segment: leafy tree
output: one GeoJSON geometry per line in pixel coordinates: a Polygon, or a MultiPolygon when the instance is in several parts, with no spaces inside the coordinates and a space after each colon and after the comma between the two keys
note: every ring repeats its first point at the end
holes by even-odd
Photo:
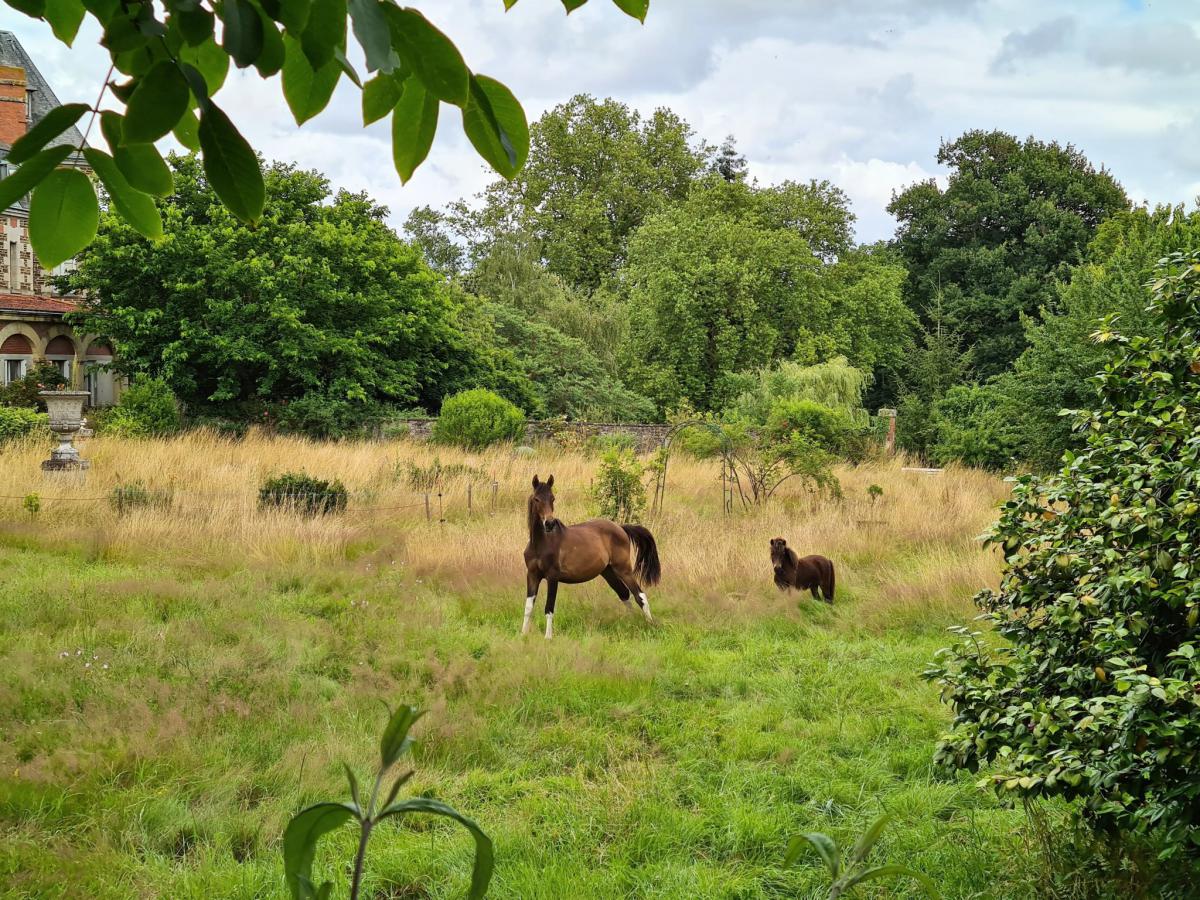
{"type": "Polygon", "coordinates": [[[473,261],[485,258],[497,242],[519,239],[546,268],[570,285],[590,292],[612,277],[624,262],[629,235],[651,214],[670,202],[685,198],[693,180],[705,169],[710,148],[696,141],[691,126],[667,109],[658,109],[647,118],[614,99],[599,101],[581,94],[545,113],[530,129],[530,156],[522,172],[510,181],[500,180],[486,188],[481,209],[472,210],[461,202],[450,210],[458,235],[471,246],[473,261]]]}
{"type": "Polygon", "coordinates": [[[1053,306],[1056,281],[1066,275],[1068,267],[1081,261],[1087,244],[1103,219],[1130,207],[1123,189],[1105,169],[1096,170],[1076,148],[1027,138],[1024,142],[1002,132],[971,131],[939,148],[938,162],[951,170],[945,191],[932,180],[913,185],[895,196],[887,209],[900,221],[895,243],[909,271],[906,300],[931,325],[932,306],[939,297],[944,325],[961,336],[972,351],[981,378],[1001,373],[1026,346],[1020,318],[1053,306]]]}
{"type": "MultiPolygon", "coordinates": [[[[520,103],[501,82],[469,70],[455,45],[416,9],[384,0],[209,0],[168,0],[164,4],[33,0],[5,0],[11,8],[48,24],[58,39],[70,47],[88,14],[96,20],[113,64],[98,99],[107,91],[124,106],[124,114],[73,102],[50,112],[10,149],[7,159],[21,168],[0,183],[0,210],[31,191],[30,240],[42,264],[49,270],[77,253],[95,239],[100,217],[97,198],[87,176],[76,167],[59,168],[73,152],[82,153],[103,184],[118,215],[147,239],[162,238],[162,223],[152,198],[171,193],[170,172],[153,144],[171,133],[185,146],[202,154],[205,174],[220,201],[243,223],[256,225],[262,217],[267,194],[257,155],[213,99],[224,85],[231,62],[242,70],[253,66],[264,80],[282,72],[281,89],[298,125],[323,111],[343,75],[362,89],[363,124],[392,116],[393,162],[403,182],[408,180],[430,150],[442,102],[460,108],[464,132],[479,154],[505,178],[518,172],[530,148],[528,128],[520,103]],[[89,114],[98,118],[111,155],[96,148],[45,145],[89,114]],[[350,31],[361,47],[369,80],[365,82],[346,57],[350,31]]],[[[649,0],[613,0],[618,7],[641,21],[645,18],[649,0]]],[[[562,0],[568,13],[588,0],[562,0]]]]}
{"type": "Polygon", "coordinates": [[[718,175],[726,181],[743,181],[747,176],[748,165],[746,158],[738,152],[734,135],[728,135],[716,152],[710,165],[710,171],[718,175]]]}
{"type": "Polygon", "coordinates": [[[175,193],[160,203],[168,240],[155,246],[140,240],[131,227],[110,212],[95,244],[82,257],[69,285],[90,298],[76,323],[83,329],[111,337],[121,348],[118,365],[126,374],[159,374],[194,414],[244,415],[248,411],[296,401],[340,404],[354,419],[370,418],[381,403],[436,408],[444,395],[487,374],[487,366],[459,323],[459,309],[446,287],[384,223],[385,210],[363,195],[332,193],[325,178],[278,163],[268,168],[266,185],[272,204],[256,230],[242,225],[220,203],[194,157],[173,158],[175,193]]]}
{"type": "Polygon", "coordinates": [[[869,378],[866,373],[849,365],[845,357],[837,357],[828,362],[806,367],[792,361],[784,361],[773,367],[754,372],[754,385],[738,397],[731,410],[750,423],[765,424],[771,412],[780,401],[808,401],[841,413],[852,420],[864,418],[862,400],[869,378]]]}
{"type": "Polygon", "coordinates": [[[1190,858],[1189,878],[1194,878],[1200,810],[1200,716],[1195,715],[1200,654],[1195,632],[1200,611],[1200,575],[1196,550],[1200,535],[1200,309],[1200,252],[1168,256],[1154,281],[1153,326],[1146,336],[1126,337],[1105,323],[1097,337],[1116,352],[1098,382],[1100,393],[1095,411],[1078,415],[1077,425],[1088,437],[1081,453],[1067,452],[1061,472],[1047,477],[1022,476],[988,540],[1003,549],[1006,567],[999,589],[975,598],[1003,642],[992,642],[963,628],[961,641],[943,653],[927,675],[938,681],[957,714],[937,753],[938,762],[950,768],[990,768],[983,782],[1014,798],[1064,797],[1079,800],[1085,821],[1126,848],[1128,835],[1148,836],[1163,855],[1190,858]]]}
{"type": "Polygon", "coordinates": [[[989,386],[959,384],[953,386],[931,405],[928,424],[929,439],[928,454],[931,461],[939,465],[954,462],[977,467],[998,470],[1008,468],[1021,450],[1014,417],[1004,405],[997,403],[995,393],[989,386]]]}
{"type": "Polygon", "coordinates": [[[911,322],[899,296],[899,275],[882,260],[847,253],[847,260],[828,264],[823,254],[840,246],[838,236],[852,222],[841,194],[825,185],[787,185],[765,190],[711,176],[695,185],[687,200],[649,218],[632,238],[623,283],[628,293],[632,323],[627,362],[632,384],[667,410],[685,401],[700,411],[720,410],[747,388],[743,374],[789,357],[808,364],[844,353],[852,365],[891,359],[890,344],[911,322]]]}
{"type": "Polygon", "coordinates": [[[924,456],[936,439],[933,411],[935,405],[953,387],[967,381],[972,369],[972,350],[963,350],[961,337],[944,326],[938,317],[931,330],[924,332],[920,346],[913,351],[905,373],[905,387],[898,405],[897,428],[897,442],[902,448],[924,456]]]}
{"type": "Polygon", "coordinates": [[[1109,349],[1093,340],[1100,319],[1109,314],[1116,315],[1123,334],[1147,335],[1153,323],[1146,311],[1145,287],[1158,261],[1170,253],[1200,249],[1200,212],[1185,213],[1182,208],[1161,207],[1153,211],[1137,209],[1116,216],[1101,225],[1089,249],[1086,261],[1072,270],[1069,281],[1060,287],[1054,306],[1044,311],[1040,319],[1028,319],[1025,332],[1028,345],[1011,370],[988,386],[994,404],[1005,412],[1024,458],[1043,470],[1055,468],[1064,450],[1082,446],[1082,435],[1072,429],[1071,418],[1060,415],[1061,410],[1085,408],[1095,396],[1092,381],[1108,361],[1109,349]]]}

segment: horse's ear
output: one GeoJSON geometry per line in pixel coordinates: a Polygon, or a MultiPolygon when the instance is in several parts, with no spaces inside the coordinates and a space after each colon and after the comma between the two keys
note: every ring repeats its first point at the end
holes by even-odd
{"type": "Polygon", "coordinates": [[[553,473],[547,477],[546,486],[553,489],[554,479],[553,473]]]}
{"type": "Polygon", "coordinates": [[[535,490],[540,486],[540,482],[538,477],[535,473],[532,480],[532,485],[535,490]]]}

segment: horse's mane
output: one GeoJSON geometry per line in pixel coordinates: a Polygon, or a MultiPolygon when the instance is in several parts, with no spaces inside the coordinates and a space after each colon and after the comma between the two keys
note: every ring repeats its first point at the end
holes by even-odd
{"type": "Polygon", "coordinates": [[[535,494],[531,494],[528,499],[527,504],[527,522],[528,530],[531,541],[535,539],[541,526],[540,520],[535,513],[534,506],[535,494]]]}
{"type": "Polygon", "coordinates": [[[774,563],[790,573],[795,571],[798,563],[798,556],[794,550],[788,546],[784,546],[782,554],[775,548],[772,549],[772,559],[774,563]]]}

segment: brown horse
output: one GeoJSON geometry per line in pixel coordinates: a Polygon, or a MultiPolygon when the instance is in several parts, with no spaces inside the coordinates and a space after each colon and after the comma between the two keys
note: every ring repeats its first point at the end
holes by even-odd
{"type": "Polygon", "coordinates": [[[833,563],[825,556],[815,555],[798,558],[796,553],[788,547],[784,538],[778,537],[770,541],[771,550],[770,554],[774,572],[774,582],[780,590],[789,590],[793,588],[810,590],[814,599],[819,599],[818,586],[827,603],[832,604],[834,596],[835,576],[833,563]]]}
{"type": "Polygon", "coordinates": [[[577,525],[565,526],[554,515],[553,474],[543,483],[535,475],[532,482],[533,491],[528,501],[529,542],[524,552],[527,571],[527,591],[522,635],[527,634],[530,628],[537,592],[542,581],[547,581],[545,638],[550,639],[553,633],[552,623],[559,583],[573,584],[587,582],[601,575],[626,605],[632,593],[648,622],[653,620],[643,585],[652,586],[658,582],[661,572],[656,542],[649,530],[638,525],[619,525],[606,519],[594,519],[577,525]],[[636,565],[633,561],[635,547],[637,552],[636,565]]]}

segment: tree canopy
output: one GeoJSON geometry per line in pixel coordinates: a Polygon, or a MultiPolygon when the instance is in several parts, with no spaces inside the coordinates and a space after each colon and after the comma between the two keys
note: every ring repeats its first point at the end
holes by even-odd
{"type": "Polygon", "coordinates": [[[109,336],[122,348],[117,363],[124,372],[160,374],[194,414],[234,414],[253,407],[285,417],[315,414],[305,405],[324,405],[353,421],[369,414],[380,404],[436,409],[444,395],[463,387],[500,380],[492,367],[511,365],[470,340],[458,306],[444,282],[424,265],[417,250],[398,239],[382,220],[386,211],[364,195],[332,191],[322,175],[279,164],[268,167],[265,184],[271,203],[257,229],[245,227],[223,206],[194,157],[173,157],[174,194],[160,203],[166,240],[150,245],[113,212],[105,213],[98,240],[82,256],[69,284],[88,298],[78,324],[84,329],[109,336]]]}
{"type": "Polygon", "coordinates": [[[1056,281],[1067,275],[1069,267],[1082,261],[1086,246],[1103,220],[1131,205],[1122,188],[1105,169],[1096,169],[1075,147],[1029,138],[1023,141],[1002,132],[971,131],[940,147],[937,160],[951,170],[945,190],[932,180],[916,184],[895,195],[888,209],[899,221],[895,244],[908,270],[905,297],[911,308],[929,324],[935,306],[939,308],[942,326],[960,335],[973,353],[973,361],[981,378],[999,374],[1014,361],[1026,345],[1021,319],[1054,305],[1056,281]]]}

